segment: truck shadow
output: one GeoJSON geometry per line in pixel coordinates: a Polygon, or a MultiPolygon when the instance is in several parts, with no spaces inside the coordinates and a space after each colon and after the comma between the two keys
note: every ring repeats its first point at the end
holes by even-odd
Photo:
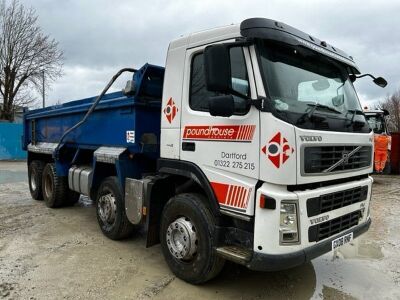
{"type": "Polygon", "coordinates": [[[204,288],[219,291],[225,294],[228,287],[230,293],[237,295],[239,299],[263,299],[267,298],[276,299],[310,299],[314,294],[316,286],[316,274],[313,265],[310,263],[288,270],[276,272],[260,272],[252,271],[244,267],[228,262],[219,276],[205,285],[204,288]]]}

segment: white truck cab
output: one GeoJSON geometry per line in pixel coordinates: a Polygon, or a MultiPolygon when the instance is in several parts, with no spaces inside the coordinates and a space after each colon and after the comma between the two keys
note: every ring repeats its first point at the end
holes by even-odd
{"type": "Polygon", "coordinates": [[[240,243],[235,247],[220,247],[216,251],[227,259],[239,261],[255,270],[274,270],[295,266],[333,249],[366,231],[370,225],[369,206],[372,178],[367,175],[372,172],[373,136],[363,115],[357,113],[361,107],[349,75],[360,73],[352,58],[337,48],[282,23],[266,19],[249,19],[237,24],[192,34],[171,42],[168,50],[163,95],[160,172],[188,168],[195,165],[208,181],[217,200],[220,213],[252,224],[253,234],[252,248],[240,252],[240,243]]]}

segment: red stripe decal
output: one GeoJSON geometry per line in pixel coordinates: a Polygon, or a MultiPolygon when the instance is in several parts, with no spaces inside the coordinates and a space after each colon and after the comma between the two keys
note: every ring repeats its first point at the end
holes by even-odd
{"type": "Polygon", "coordinates": [[[238,207],[238,199],[241,191],[241,187],[237,187],[237,191],[235,196],[234,201],[232,206],[237,207],[238,207]]]}
{"type": "Polygon", "coordinates": [[[246,139],[249,139],[250,138],[251,128],[252,127],[248,127],[248,129],[246,135],[246,139]]]}
{"type": "Polygon", "coordinates": [[[211,182],[211,185],[213,189],[219,203],[221,204],[225,204],[227,196],[229,185],[224,184],[215,182],[211,182]]]}
{"type": "Polygon", "coordinates": [[[239,130],[238,139],[242,139],[240,138],[243,136],[243,132],[244,126],[241,125],[239,130]]]}
{"type": "Polygon", "coordinates": [[[234,206],[235,206],[236,194],[237,196],[238,188],[240,187],[236,186],[233,186],[233,193],[231,194],[231,198],[229,204],[229,205],[234,206]]]}
{"type": "Polygon", "coordinates": [[[236,204],[236,207],[238,207],[242,208],[242,201],[245,189],[242,186],[240,189],[240,194],[239,192],[237,199],[238,197],[238,200],[236,204]]]}
{"type": "Polygon", "coordinates": [[[238,207],[243,208],[243,204],[244,200],[243,202],[245,194],[246,193],[242,193],[241,197],[240,198],[240,202],[238,203],[238,207]]]}
{"type": "Polygon", "coordinates": [[[242,186],[232,185],[222,183],[214,182],[210,182],[213,190],[220,205],[230,206],[243,209],[247,208],[252,188],[248,189],[242,186]]]}
{"type": "Polygon", "coordinates": [[[251,187],[248,191],[247,195],[246,196],[244,207],[246,207],[247,208],[251,193],[252,190],[251,187]]]}

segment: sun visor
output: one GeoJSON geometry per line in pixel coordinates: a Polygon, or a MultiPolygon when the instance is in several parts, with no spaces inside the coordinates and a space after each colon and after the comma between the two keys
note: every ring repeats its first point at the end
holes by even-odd
{"type": "Polygon", "coordinates": [[[305,33],[286,24],[272,20],[263,18],[251,18],[243,21],[240,25],[240,32],[243,37],[270,40],[296,46],[301,46],[313,50],[347,65],[353,72],[353,74],[361,74],[352,57],[348,55],[343,51],[305,33]]]}

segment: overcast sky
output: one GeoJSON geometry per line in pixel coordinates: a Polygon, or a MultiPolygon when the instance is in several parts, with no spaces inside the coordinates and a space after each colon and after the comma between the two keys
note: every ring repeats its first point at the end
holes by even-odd
{"type": "MultiPolygon", "coordinates": [[[[233,23],[240,23],[243,19],[251,17],[264,17],[281,21],[326,41],[352,55],[362,71],[385,77],[389,83],[385,89],[377,87],[368,78],[360,79],[355,85],[363,104],[379,100],[400,87],[400,1],[313,1],[307,0],[297,1],[249,0],[245,1],[223,0],[203,0],[199,1],[183,0],[166,1],[106,0],[65,0],[61,1],[47,0],[21,0],[24,5],[34,7],[39,17],[39,22],[45,32],[55,38],[64,52],[64,75],[55,83],[47,94],[49,104],[87,97],[98,94],[115,72],[123,67],[133,67],[138,68],[147,62],[164,66],[166,53],[169,41],[192,32],[233,23]]],[[[123,87],[125,78],[116,83],[115,90],[123,87]]]]}

